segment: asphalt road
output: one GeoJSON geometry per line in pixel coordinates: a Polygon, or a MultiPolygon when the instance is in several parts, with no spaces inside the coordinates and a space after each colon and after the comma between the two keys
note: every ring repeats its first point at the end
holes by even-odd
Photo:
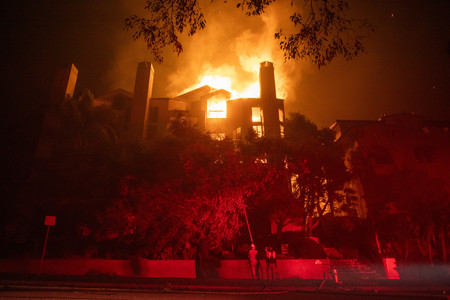
{"type": "Polygon", "coordinates": [[[294,300],[295,299],[307,300],[338,299],[367,299],[374,300],[381,299],[385,300],[390,299],[400,300],[407,299],[441,299],[448,300],[450,298],[445,295],[391,294],[378,294],[374,291],[349,291],[330,291],[298,292],[283,291],[271,292],[199,292],[191,291],[187,292],[171,291],[114,290],[76,289],[65,288],[67,289],[43,290],[4,290],[0,291],[0,299],[31,299],[35,300],[44,299],[59,299],[104,300],[108,299],[117,300],[142,300],[180,300],[203,299],[210,300],[214,299],[218,300],[227,299],[263,299],[267,300],[278,299],[294,300]]]}

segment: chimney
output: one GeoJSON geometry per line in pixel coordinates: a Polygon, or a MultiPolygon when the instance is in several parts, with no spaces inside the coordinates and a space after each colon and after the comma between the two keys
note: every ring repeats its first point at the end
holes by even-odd
{"type": "Polygon", "coordinates": [[[260,64],[260,98],[263,99],[269,100],[270,99],[276,99],[276,93],[274,73],[273,63],[271,62],[265,61],[260,64]]]}
{"type": "Polygon", "coordinates": [[[129,130],[134,134],[144,139],[145,139],[147,135],[147,131],[148,117],[150,106],[150,101],[152,94],[152,90],[154,75],[154,70],[152,64],[145,61],[138,64],[135,83],[134,93],[134,97],[131,108],[129,130]]]}
{"type": "Polygon", "coordinates": [[[67,97],[73,97],[75,86],[77,81],[78,71],[76,67],[72,64],[71,64],[59,69],[55,78],[49,101],[50,105],[58,105],[67,97]]]}
{"type": "Polygon", "coordinates": [[[52,137],[52,133],[61,126],[60,113],[60,106],[66,97],[72,98],[73,96],[77,80],[78,72],[77,68],[72,64],[63,67],[58,70],[55,78],[45,113],[40,135],[36,147],[35,157],[40,159],[43,158],[49,158],[51,155],[55,145],[52,137]]]}
{"type": "Polygon", "coordinates": [[[273,63],[266,61],[260,64],[260,95],[263,119],[263,130],[264,136],[275,138],[281,138],[280,130],[279,109],[279,104],[276,97],[276,93],[274,73],[273,63]]]}

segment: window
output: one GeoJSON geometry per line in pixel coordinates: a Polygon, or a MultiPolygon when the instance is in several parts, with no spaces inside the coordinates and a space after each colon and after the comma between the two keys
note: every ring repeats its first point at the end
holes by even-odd
{"type": "Polygon", "coordinates": [[[226,118],[226,112],[227,106],[226,99],[222,98],[214,97],[208,99],[207,104],[207,118],[226,118]]]}
{"type": "Polygon", "coordinates": [[[284,113],[282,109],[278,109],[279,119],[280,122],[284,122],[284,113]]]}
{"type": "Polygon", "coordinates": [[[259,107],[252,107],[252,122],[261,122],[261,108],[259,107]]]}
{"type": "Polygon", "coordinates": [[[256,125],[252,127],[254,128],[253,129],[255,133],[256,133],[258,137],[262,137],[262,126],[260,125],[256,125]]]}

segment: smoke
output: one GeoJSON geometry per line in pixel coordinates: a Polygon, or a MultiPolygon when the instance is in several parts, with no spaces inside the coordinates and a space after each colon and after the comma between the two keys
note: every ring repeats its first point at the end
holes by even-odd
{"type": "Polygon", "coordinates": [[[272,4],[263,16],[246,16],[243,10],[237,9],[232,3],[225,4],[219,1],[211,3],[206,0],[207,5],[203,7],[207,21],[207,26],[205,30],[184,40],[185,50],[181,56],[177,59],[179,63],[177,68],[168,76],[167,95],[176,94],[198,86],[204,76],[215,75],[232,78],[232,89],[242,95],[258,97],[260,93],[255,94],[254,86],[259,80],[259,64],[264,61],[274,62],[277,91],[278,98],[287,98],[289,93],[292,99],[296,98],[293,89],[289,90],[289,86],[293,86],[293,80],[299,80],[301,64],[291,61],[285,62],[283,54],[279,48],[279,42],[274,39],[274,34],[281,27],[288,27],[291,5],[285,1],[272,4]],[[252,89],[253,93],[247,91],[252,89]]]}
{"type": "MultiPolygon", "coordinates": [[[[281,27],[288,28],[290,14],[292,9],[287,1],[281,1],[273,3],[263,16],[246,16],[244,11],[235,7],[235,3],[226,3],[219,1],[202,0],[200,3],[208,24],[205,29],[190,37],[182,36],[184,51],[180,56],[175,55],[170,49],[166,49],[164,62],[160,64],[154,64],[155,74],[153,96],[160,97],[172,97],[201,85],[205,76],[231,77],[231,90],[242,96],[259,97],[259,64],[264,61],[274,62],[277,97],[290,101],[296,98],[294,89],[289,87],[298,86],[294,82],[300,80],[301,71],[305,66],[299,62],[289,61],[285,62],[278,43],[274,38],[274,34],[281,27]]],[[[144,60],[152,61],[151,54],[142,41],[133,41],[130,32],[122,31],[112,36],[118,46],[114,50],[114,58],[105,80],[111,82],[111,88],[121,87],[132,92],[134,86],[134,80],[137,64],[144,60]]],[[[143,0],[123,1],[123,19],[133,14],[145,16],[143,0]]]]}

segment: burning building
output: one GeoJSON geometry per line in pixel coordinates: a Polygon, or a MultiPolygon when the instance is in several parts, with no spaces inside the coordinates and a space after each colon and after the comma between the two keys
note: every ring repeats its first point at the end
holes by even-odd
{"type": "Polygon", "coordinates": [[[172,120],[181,115],[188,119],[192,126],[218,139],[226,137],[235,138],[252,130],[259,136],[266,136],[280,139],[284,133],[284,101],[276,97],[275,79],[273,63],[265,61],[260,64],[260,98],[239,98],[233,99],[231,92],[223,89],[218,89],[208,85],[201,86],[172,98],[160,98],[152,97],[152,89],[154,74],[153,66],[148,62],[142,62],[138,65],[135,83],[134,94],[121,89],[116,90],[96,98],[94,105],[107,105],[121,112],[125,129],[131,133],[144,139],[153,136],[165,136],[172,120]]]}

